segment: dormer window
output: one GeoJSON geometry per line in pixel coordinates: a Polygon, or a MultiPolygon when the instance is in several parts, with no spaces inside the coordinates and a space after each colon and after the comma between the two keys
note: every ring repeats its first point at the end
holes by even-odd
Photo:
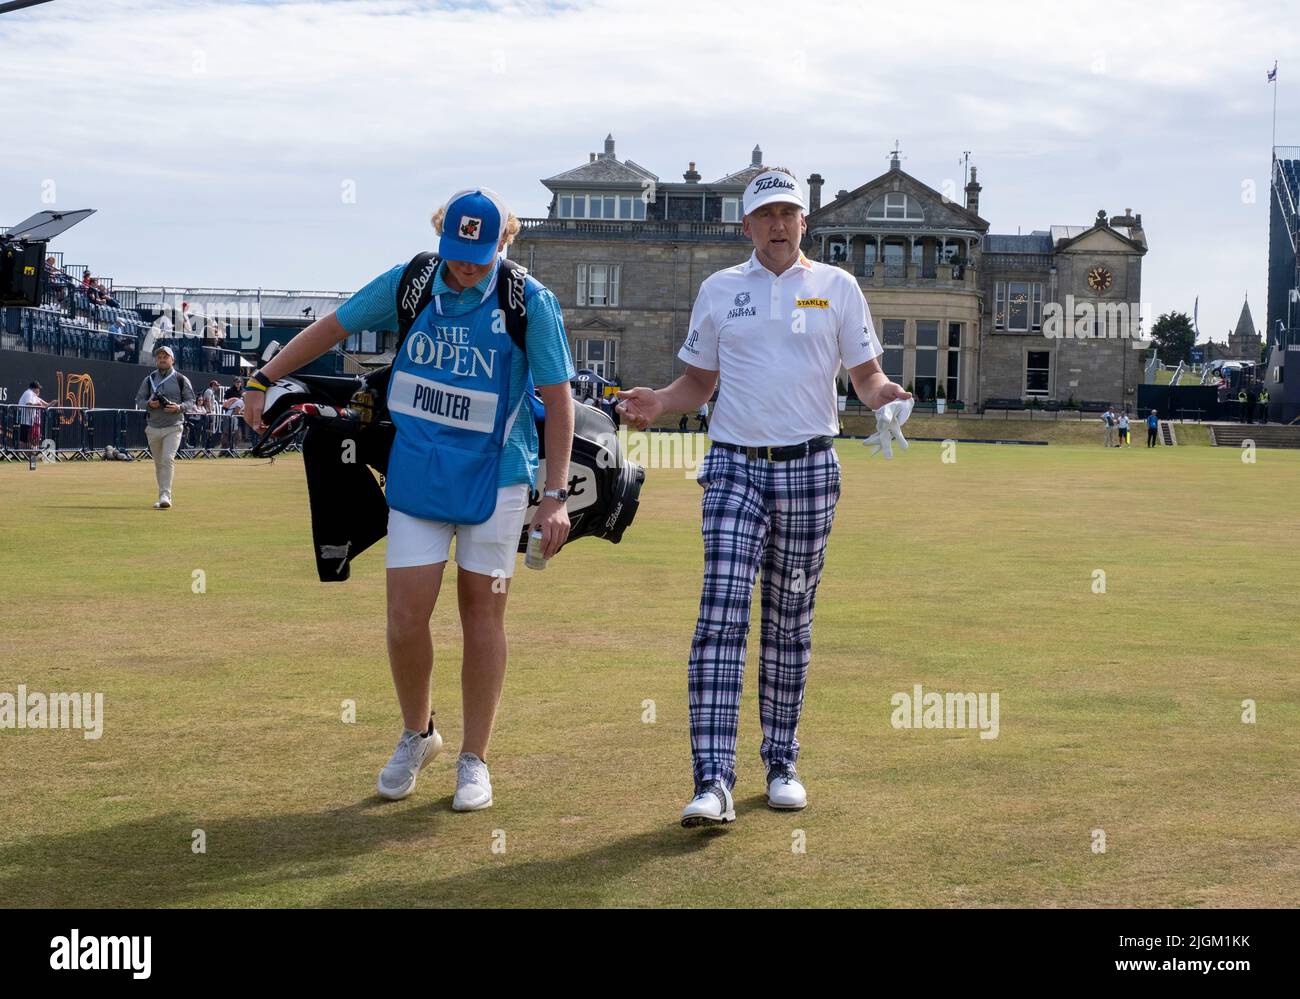
{"type": "Polygon", "coordinates": [[[627,193],[616,194],[578,193],[563,193],[558,196],[557,217],[563,219],[599,219],[644,220],[646,216],[645,201],[640,195],[627,193]]]}
{"type": "Polygon", "coordinates": [[[900,192],[890,192],[872,202],[867,213],[868,220],[879,221],[924,221],[924,215],[919,202],[900,192]]]}

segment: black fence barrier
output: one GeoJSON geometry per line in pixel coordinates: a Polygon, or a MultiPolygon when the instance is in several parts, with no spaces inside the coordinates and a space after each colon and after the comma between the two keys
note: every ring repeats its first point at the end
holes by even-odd
{"type": "MultiPolygon", "coordinates": [[[[33,452],[46,452],[55,460],[86,460],[93,457],[105,457],[109,448],[130,453],[136,457],[148,456],[149,448],[146,432],[147,414],[145,410],[62,407],[41,408],[15,405],[0,405],[0,460],[29,460],[33,452]]],[[[229,456],[243,456],[257,437],[239,415],[193,413],[185,415],[178,458],[229,456]]]]}

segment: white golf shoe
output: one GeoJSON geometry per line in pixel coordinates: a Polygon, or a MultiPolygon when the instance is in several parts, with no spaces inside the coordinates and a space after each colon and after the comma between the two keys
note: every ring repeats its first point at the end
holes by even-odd
{"type": "Polygon", "coordinates": [[[771,808],[783,810],[798,810],[806,807],[807,801],[806,791],[793,766],[786,764],[777,764],[768,769],[768,803],[771,808]]]}
{"type": "Polygon", "coordinates": [[[717,825],[735,821],[734,803],[730,790],[720,781],[713,781],[704,787],[684,808],[681,819],[681,825],[686,828],[710,825],[717,825]]]}
{"type": "Polygon", "coordinates": [[[389,800],[399,800],[411,795],[420,772],[441,751],[443,739],[430,720],[431,732],[427,735],[407,729],[403,731],[396,749],[379,775],[378,784],[378,795],[389,800]]]}
{"type": "Polygon", "coordinates": [[[172,506],[171,497],[169,492],[163,491],[160,495],[158,500],[154,505],[154,509],[167,509],[172,506]]]}
{"type": "Polygon", "coordinates": [[[455,811],[470,811],[488,808],[493,804],[491,785],[487,765],[474,753],[462,752],[458,759],[457,786],[452,806],[455,811]]]}

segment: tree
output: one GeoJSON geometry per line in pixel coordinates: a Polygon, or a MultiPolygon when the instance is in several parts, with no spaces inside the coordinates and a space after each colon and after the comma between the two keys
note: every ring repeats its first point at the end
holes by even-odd
{"type": "Polygon", "coordinates": [[[1181,312],[1168,312],[1159,317],[1151,330],[1150,335],[1156,346],[1159,359],[1166,364],[1175,365],[1180,361],[1188,361],[1195,341],[1195,333],[1190,316],[1181,312]]]}

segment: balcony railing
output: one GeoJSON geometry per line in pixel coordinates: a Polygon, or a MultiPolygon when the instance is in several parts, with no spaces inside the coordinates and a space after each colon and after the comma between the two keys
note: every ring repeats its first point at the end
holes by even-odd
{"type": "Polygon", "coordinates": [[[996,253],[985,252],[982,256],[982,263],[985,270],[1024,271],[1044,271],[1053,266],[1053,259],[1051,255],[1043,254],[996,253]]]}
{"type": "Polygon", "coordinates": [[[520,220],[522,234],[565,239],[588,239],[592,238],[664,241],[679,240],[702,241],[749,242],[740,223],[684,221],[589,220],[573,219],[525,218],[520,220]]]}

